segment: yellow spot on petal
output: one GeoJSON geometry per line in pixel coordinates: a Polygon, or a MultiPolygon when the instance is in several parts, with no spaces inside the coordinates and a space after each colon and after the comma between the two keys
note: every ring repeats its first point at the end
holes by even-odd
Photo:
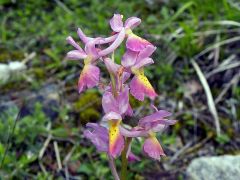
{"type": "Polygon", "coordinates": [[[112,120],[110,121],[109,122],[109,139],[110,149],[112,149],[114,145],[115,144],[120,132],[119,133],[119,128],[120,120],[114,121],[116,120],[112,120]]]}

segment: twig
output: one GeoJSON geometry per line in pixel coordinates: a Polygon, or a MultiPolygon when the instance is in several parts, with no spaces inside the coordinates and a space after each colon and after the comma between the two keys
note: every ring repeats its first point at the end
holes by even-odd
{"type": "Polygon", "coordinates": [[[181,154],[193,144],[192,140],[191,142],[188,142],[187,144],[174,154],[175,155],[171,158],[170,163],[171,165],[181,154]]]}
{"type": "Polygon", "coordinates": [[[192,59],[191,62],[195,70],[196,71],[201,83],[202,83],[202,85],[204,89],[208,101],[207,101],[209,109],[214,119],[215,123],[216,130],[218,137],[221,133],[221,132],[219,120],[218,116],[214,102],[212,94],[209,86],[208,83],[201,70],[197,63],[196,63],[194,59],[192,59]]]}
{"type": "Polygon", "coordinates": [[[214,49],[223,45],[225,45],[233,42],[238,41],[240,40],[240,36],[235,36],[237,37],[227,39],[227,40],[222,41],[214,44],[205,49],[199,53],[200,54],[195,55],[193,59],[196,59],[210,51],[214,50],[214,49]]]}
{"type": "Polygon", "coordinates": [[[211,76],[217,73],[230,69],[235,68],[239,66],[240,66],[240,62],[234,62],[234,63],[224,66],[220,66],[212,71],[208,73],[205,75],[207,79],[211,76]]]}
{"type": "Polygon", "coordinates": [[[53,144],[54,144],[54,148],[56,156],[58,166],[58,170],[62,170],[62,166],[59,152],[58,145],[56,141],[54,141],[53,144]]]}
{"type": "Polygon", "coordinates": [[[221,92],[215,100],[215,104],[219,103],[222,99],[223,97],[233,84],[237,84],[238,80],[239,82],[240,74],[236,74],[232,79],[221,92]]]}

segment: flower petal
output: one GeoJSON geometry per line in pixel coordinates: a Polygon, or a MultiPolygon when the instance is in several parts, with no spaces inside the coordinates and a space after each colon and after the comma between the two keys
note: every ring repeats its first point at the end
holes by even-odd
{"type": "Polygon", "coordinates": [[[129,90],[128,86],[125,86],[125,87],[121,93],[120,92],[117,98],[117,101],[119,109],[120,114],[124,114],[128,109],[129,105],[129,90]]]}
{"type": "Polygon", "coordinates": [[[109,58],[105,58],[104,61],[105,64],[107,68],[110,73],[117,74],[118,70],[120,67],[121,66],[115,63],[114,62],[113,60],[109,58]]]}
{"type": "Polygon", "coordinates": [[[151,58],[143,58],[145,59],[141,59],[137,61],[137,62],[133,67],[133,68],[138,69],[142,68],[143,67],[154,63],[153,59],[151,58]]]}
{"type": "Polygon", "coordinates": [[[90,140],[96,147],[98,151],[103,152],[108,152],[108,145],[109,141],[108,132],[107,128],[101,126],[95,123],[87,123],[87,128],[90,128],[91,130],[88,129],[84,130],[84,136],[90,140]]]}
{"type": "Polygon", "coordinates": [[[81,52],[84,53],[83,49],[77,44],[71,36],[68,36],[66,39],[68,43],[74,47],[81,52]]]}
{"type": "Polygon", "coordinates": [[[80,93],[85,90],[85,89],[94,87],[94,86],[98,85],[99,81],[100,71],[98,67],[90,64],[86,64],[88,65],[85,65],[80,75],[79,81],[78,84],[78,89],[79,93],[80,93]]]}
{"type": "Polygon", "coordinates": [[[144,143],[143,148],[144,153],[145,153],[150,157],[157,160],[160,160],[160,156],[165,156],[165,155],[162,148],[160,144],[156,138],[155,136],[151,136],[147,138],[144,143]]]}
{"type": "Polygon", "coordinates": [[[131,49],[130,50],[138,52],[144,49],[146,46],[151,45],[152,45],[151,43],[144,39],[132,33],[131,32],[128,36],[126,43],[126,45],[127,49],[131,49]]]}
{"type": "Polygon", "coordinates": [[[142,74],[138,74],[134,76],[130,83],[130,92],[134,97],[140,101],[143,101],[144,99],[144,94],[152,99],[154,99],[157,95],[155,91],[150,83],[147,78],[147,77],[142,74]]]}
{"type": "Polygon", "coordinates": [[[98,51],[96,47],[95,48],[96,44],[98,44],[101,38],[96,38],[92,40],[87,42],[85,47],[85,51],[87,55],[89,55],[95,59],[98,57],[98,51]]]}
{"type": "Polygon", "coordinates": [[[100,57],[105,56],[111,53],[117,48],[118,48],[124,39],[125,37],[125,29],[123,28],[118,34],[118,35],[114,42],[107,48],[99,52],[99,55],[100,57]]]}
{"type": "Polygon", "coordinates": [[[111,111],[111,112],[108,113],[103,116],[102,120],[104,121],[117,120],[115,121],[122,120],[122,118],[120,114],[116,112],[111,111]]]}
{"type": "Polygon", "coordinates": [[[113,31],[118,32],[120,32],[123,27],[122,17],[124,17],[122,15],[118,14],[114,14],[114,15],[110,20],[109,22],[111,27],[113,31]]]}
{"type": "Polygon", "coordinates": [[[116,157],[120,155],[124,147],[124,139],[122,135],[120,134],[119,127],[120,120],[116,121],[109,121],[109,154],[115,158],[116,157]]]}
{"type": "Polygon", "coordinates": [[[82,42],[85,44],[88,42],[93,40],[93,38],[87,37],[80,28],[78,28],[77,33],[82,42]]]}
{"type": "MultiPolygon", "coordinates": [[[[154,122],[158,120],[164,120],[162,119],[171,115],[171,113],[169,112],[164,110],[160,110],[150,115],[146,116],[145,117],[140,119],[139,121],[139,125],[142,126],[146,125],[145,124],[145,123],[154,122]]],[[[166,119],[165,121],[167,121],[166,119]]]]}
{"type": "Polygon", "coordinates": [[[147,58],[151,56],[156,49],[156,47],[152,45],[147,45],[141,52],[140,50],[137,60],[138,62],[139,60],[147,58]]]}
{"type": "Polygon", "coordinates": [[[102,105],[105,113],[108,113],[112,111],[114,112],[118,112],[118,106],[117,102],[113,96],[111,92],[106,91],[103,95],[102,101],[102,105]]]}
{"type": "Polygon", "coordinates": [[[131,17],[126,20],[124,25],[126,29],[127,28],[134,29],[136,27],[141,23],[141,19],[136,17],[131,17]]]}
{"type": "Polygon", "coordinates": [[[123,56],[121,62],[122,65],[127,68],[133,66],[135,64],[137,57],[138,53],[134,51],[132,51],[129,49],[127,49],[127,50],[123,56]]]}
{"type": "Polygon", "coordinates": [[[68,52],[66,57],[68,58],[66,59],[74,60],[85,59],[87,56],[85,53],[78,50],[73,50],[68,52]]]}

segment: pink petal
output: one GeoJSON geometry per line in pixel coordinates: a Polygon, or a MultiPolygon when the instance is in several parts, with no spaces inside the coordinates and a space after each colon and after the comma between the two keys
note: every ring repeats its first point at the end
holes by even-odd
{"type": "Polygon", "coordinates": [[[78,50],[73,50],[68,52],[66,57],[68,58],[66,59],[74,60],[85,59],[87,56],[85,53],[78,50]]]}
{"type": "Polygon", "coordinates": [[[130,84],[130,92],[134,97],[140,101],[143,101],[144,99],[144,94],[152,99],[154,99],[157,95],[155,91],[150,83],[147,78],[143,75],[135,75],[131,81],[130,84]]]}
{"type": "Polygon", "coordinates": [[[144,59],[150,57],[156,49],[156,47],[152,45],[147,45],[143,50],[139,52],[137,60],[138,61],[142,59],[144,59]]]}
{"type": "Polygon", "coordinates": [[[85,52],[92,57],[94,58],[92,59],[96,59],[98,56],[98,51],[96,47],[95,47],[98,42],[99,44],[99,42],[101,38],[96,38],[92,40],[87,42],[85,48],[85,52]]]}
{"type": "Polygon", "coordinates": [[[120,67],[121,66],[113,62],[113,60],[109,58],[105,58],[104,61],[105,64],[109,72],[114,74],[117,75],[118,70],[120,67]]]}
{"type": "Polygon", "coordinates": [[[108,113],[104,115],[102,119],[103,121],[118,120],[122,120],[122,118],[120,114],[116,112],[111,111],[111,112],[108,113]]]}
{"type": "Polygon", "coordinates": [[[99,81],[100,71],[98,67],[90,64],[86,65],[85,65],[80,75],[79,81],[78,84],[78,89],[79,93],[80,93],[86,89],[89,88],[91,88],[98,85],[99,81]]]}
{"type": "Polygon", "coordinates": [[[133,67],[137,69],[139,69],[143,67],[154,63],[153,59],[151,58],[143,58],[145,59],[141,59],[137,61],[137,62],[133,67]]]}
{"type": "Polygon", "coordinates": [[[133,28],[137,27],[141,22],[141,19],[136,17],[132,17],[128,18],[125,22],[125,26],[124,24],[125,28],[135,29],[133,28]]]}
{"type": "Polygon", "coordinates": [[[109,22],[111,27],[113,31],[118,32],[120,32],[123,27],[122,16],[123,15],[118,14],[114,14],[114,15],[109,22]]]}
{"type": "Polygon", "coordinates": [[[128,161],[130,162],[134,162],[142,160],[141,159],[130,151],[129,155],[128,156],[128,161]]]}
{"type": "Polygon", "coordinates": [[[133,109],[131,107],[130,102],[128,105],[128,108],[124,115],[131,116],[133,115],[133,109]]]}
{"type": "Polygon", "coordinates": [[[102,101],[102,105],[105,113],[108,113],[112,111],[114,112],[118,112],[118,105],[116,101],[111,92],[106,91],[103,95],[102,101]]]}
{"type": "Polygon", "coordinates": [[[88,130],[84,130],[84,136],[90,140],[96,147],[98,151],[103,152],[108,152],[108,141],[109,143],[108,130],[106,128],[99,125],[95,123],[87,123],[86,127],[91,129],[92,130],[86,129],[88,130]]]}
{"type": "Polygon", "coordinates": [[[118,48],[124,39],[125,37],[125,29],[123,28],[118,34],[118,35],[115,41],[107,48],[103,50],[98,53],[100,57],[101,55],[101,57],[104,56],[105,56],[111,53],[117,48],[118,48]]]}
{"type": "Polygon", "coordinates": [[[79,37],[82,41],[84,44],[85,44],[90,41],[94,39],[92,38],[90,38],[86,36],[80,28],[78,28],[77,33],[79,37]]]}
{"type": "Polygon", "coordinates": [[[125,67],[127,68],[133,66],[135,64],[137,57],[138,53],[134,51],[132,51],[129,49],[127,49],[127,50],[123,56],[122,59],[121,64],[125,67]]]}
{"type": "Polygon", "coordinates": [[[165,155],[161,146],[156,138],[157,137],[152,136],[148,138],[147,138],[144,143],[143,148],[144,153],[150,157],[157,160],[160,160],[160,156],[165,156],[165,155]]]}
{"type": "Polygon", "coordinates": [[[66,39],[68,43],[74,47],[81,52],[84,53],[83,49],[77,44],[71,36],[68,36],[66,39]]]}
{"type": "Polygon", "coordinates": [[[131,50],[134,51],[138,52],[144,49],[146,46],[151,45],[152,45],[151,43],[144,39],[132,33],[130,35],[129,33],[126,43],[126,47],[131,50]]]}
{"type": "Polygon", "coordinates": [[[126,85],[124,89],[121,93],[120,92],[117,98],[117,101],[119,109],[120,114],[124,114],[128,109],[129,103],[129,89],[126,85]]]}
{"type": "Polygon", "coordinates": [[[150,115],[146,116],[145,117],[140,119],[139,121],[139,125],[142,126],[144,126],[144,123],[155,122],[153,121],[161,120],[165,117],[171,116],[171,113],[167,111],[163,110],[160,110],[150,115]]]}

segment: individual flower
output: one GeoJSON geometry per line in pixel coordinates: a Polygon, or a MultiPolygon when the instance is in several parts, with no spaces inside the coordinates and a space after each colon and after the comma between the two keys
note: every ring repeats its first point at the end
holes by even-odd
{"type": "Polygon", "coordinates": [[[133,96],[137,99],[141,101],[143,101],[145,95],[151,98],[152,99],[154,99],[157,95],[154,89],[148,79],[144,74],[144,67],[153,63],[155,62],[149,56],[153,55],[152,54],[156,49],[157,48],[151,45],[149,45],[139,52],[135,52],[130,50],[127,50],[125,54],[123,55],[121,63],[127,70],[133,72],[134,76],[130,83],[130,91],[133,96]]]}
{"type": "Polygon", "coordinates": [[[156,112],[139,120],[138,126],[134,128],[130,131],[120,126],[120,130],[121,134],[127,137],[145,137],[145,140],[143,146],[143,152],[150,157],[157,160],[160,160],[160,156],[164,156],[165,155],[163,150],[159,142],[156,137],[156,133],[158,132],[162,132],[166,126],[175,124],[177,120],[169,120],[165,118],[171,115],[171,113],[169,112],[164,110],[160,110],[156,112]]]}
{"type": "Polygon", "coordinates": [[[91,40],[86,43],[85,50],[84,50],[74,41],[72,37],[68,36],[67,39],[68,43],[72,45],[72,46],[76,48],[76,50],[73,50],[67,53],[67,58],[70,59],[75,60],[84,59],[84,66],[79,78],[78,85],[78,92],[80,93],[85,90],[85,89],[94,87],[94,86],[98,85],[100,73],[100,69],[96,66],[96,60],[99,58],[98,53],[99,50],[95,47],[96,43],[101,39],[98,38],[91,40]]]}
{"type": "Polygon", "coordinates": [[[81,38],[85,44],[85,49],[83,50],[74,40],[71,36],[67,37],[67,42],[77,49],[73,50],[67,53],[67,58],[70,59],[75,60],[84,59],[84,67],[80,75],[80,77],[78,83],[78,90],[80,94],[83,91],[88,88],[91,88],[98,85],[99,82],[100,70],[96,65],[96,60],[111,53],[120,45],[124,38],[125,34],[124,30],[118,34],[118,35],[114,41],[110,46],[105,49],[101,50],[97,48],[96,47],[97,44],[101,44],[110,42],[109,39],[97,38],[89,38],[84,35],[80,29],[78,29],[78,33],[81,38]]]}
{"type": "Polygon", "coordinates": [[[151,45],[151,43],[144,39],[136,35],[131,31],[141,23],[141,19],[140,19],[136,17],[131,17],[126,20],[124,24],[123,25],[122,17],[123,19],[123,15],[119,14],[114,14],[114,15],[110,21],[110,23],[109,21],[111,27],[114,32],[118,33],[123,29],[125,29],[127,38],[126,45],[127,49],[138,52],[139,51],[143,50],[147,45],[151,45]]]}
{"type": "Polygon", "coordinates": [[[120,92],[115,98],[111,91],[106,91],[103,96],[102,100],[102,104],[104,111],[106,114],[103,118],[103,120],[108,122],[109,128],[109,154],[114,157],[118,156],[122,151],[124,147],[124,139],[119,130],[119,126],[122,120],[122,117],[127,113],[128,113],[130,107],[129,102],[129,96],[128,91],[129,93],[129,89],[126,85],[122,92],[120,92]]]}
{"type": "MultiPolygon", "coordinates": [[[[105,127],[98,125],[100,124],[94,123],[87,123],[86,128],[88,128],[84,130],[84,136],[92,142],[95,146],[99,152],[104,152],[111,155],[109,152],[109,142],[108,129],[105,127]]],[[[128,159],[130,162],[138,160],[140,159],[129,150],[128,154],[127,155],[128,159]]]]}

